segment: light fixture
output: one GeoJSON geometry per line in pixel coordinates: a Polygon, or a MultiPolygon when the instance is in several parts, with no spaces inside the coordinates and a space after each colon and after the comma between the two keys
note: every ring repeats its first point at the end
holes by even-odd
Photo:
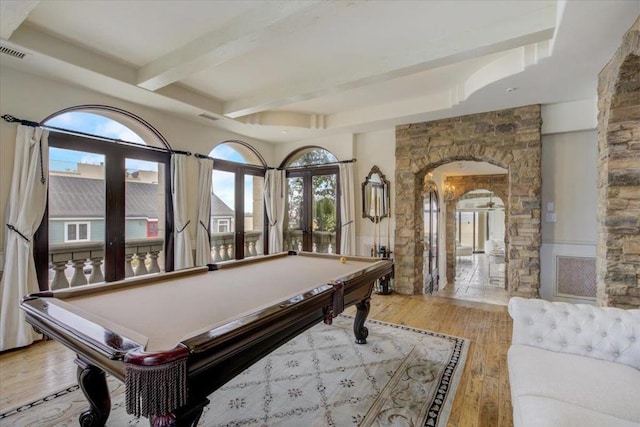
{"type": "Polygon", "coordinates": [[[448,202],[453,200],[455,197],[455,186],[454,186],[450,184],[445,184],[444,186],[444,190],[443,194],[444,200],[448,202]]]}
{"type": "Polygon", "coordinates": [[[519,89],[516,87],[510,87],[506,89],[506,92],[513,92],[519,89]]]}
{"type": "Polygon", "coordinates": [[[282,134],[286,134],[289,132],[285,129],[281,131],[282,134]]]}

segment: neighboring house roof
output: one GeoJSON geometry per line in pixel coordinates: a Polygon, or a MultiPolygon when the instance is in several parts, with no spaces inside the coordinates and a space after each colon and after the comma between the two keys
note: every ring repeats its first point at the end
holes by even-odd
{"type": "Polygon", "coordinates": [[[212,198],[211,215],[217,217],[231,217],[235,216],[235,212],[216,195],[212,192],[212,198]]]}
{"type": "MultiPolygon", "coordinates": [[[[105,202],[105,185],[104,180],[78,177],[50,175],[49,190],[49,218],[81,217],[86,218],[104,218],[105,202]]],[[[126,181],[126,196],[125,201],[126,217],[137,217],[158,218],[157,208],[158,200],[158,185],[154,184],[126,181]]]]}

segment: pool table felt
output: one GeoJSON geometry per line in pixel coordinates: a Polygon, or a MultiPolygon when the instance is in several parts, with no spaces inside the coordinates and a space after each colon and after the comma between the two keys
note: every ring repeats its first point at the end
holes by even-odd
{"type": "Polygon", "coordinates": [[[343,264],[338,259],[308,256],[281,256],[265,262],[249,263],[245,265],[211,272],[197,273],[167,280],[158,275],[158,280],[146,284],[129,286],[96,294],[71,297],[67,294],[64,299],[51,298],[50,303],[67,307],[72,311],[145,346],[147,351],[171,350],[179,342],[311,290],[358,271],[375,263],[350,258],[343,264]]]}

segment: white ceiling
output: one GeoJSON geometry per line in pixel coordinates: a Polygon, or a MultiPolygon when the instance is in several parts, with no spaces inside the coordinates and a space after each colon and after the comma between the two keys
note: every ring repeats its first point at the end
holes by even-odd
{"type": "Polygon", "coordinates": [[[162,109],[192,120],[270,142],[293,141],[340,133],[370,132],[401,124],[537,103],[548,104],[596,97],[597,75],[619,46],[624,33],[640,14],[640,0],[509,1],[505,0],[449,1],[169,1],[64,1],[1,0],[0,5],[0,35],[4,45],[30,54],[23,60],[0,54],[1,64],[80,85],[147,106],[162,109]],[[213,123],[197,116],[203,113],[220,119],[213,123]],[[519,89],[506,93],[511,86],[519,89]]]}

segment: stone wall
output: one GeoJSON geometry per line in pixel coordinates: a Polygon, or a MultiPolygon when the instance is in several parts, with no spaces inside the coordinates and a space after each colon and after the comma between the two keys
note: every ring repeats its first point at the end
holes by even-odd
{"type": "Polygon", "coordinates": [[[608,64],[599,74],[598,93],[598,206],[597,287],[597,300],[600,305],[628,308],[640,306],[640,17],[624,37],[622,45],[608,64]]]}
{"type": "Polygon", "coordinates": [[[537,297],[540,284],[539,252],[541,240],[540,225],[541,201],[541,117],[539,104],[516,108],[427,122],[396,126],[396,204],[395,261],[396,267],[395,288],[399,293],[408,294],[422,293],[423,253],[422,185],[425,175],[443,164],[462,160],[487,162],[509,170],[508,198],[503,198],[508,219],[505,238],[507,242],[506,257],[508,261],[507,278],[511,295],[537,297]]]}
{"type": "MultiPolygon", "coordinates": [[[[447,278],[452,281],[455,276],[456,267],[455,244],[456,240],[455,217],[456,203],[464,197],[465,193],[474,190],[482,189],[491,191],[507,205],[509,191],[508,186],[508,177],[505,173],[495,175],[454,176],[445,178],[445,186],[449,184],[455,187],[454,197],[446,202],[446,252],[447,278]]],[[[508,210],[505,208],[505,230],[508,230],[508,210]]],[[[505,247],[508,247],[508,236],[505,232],[505,247]]],[[[508,259],[505,255],[506,272],[508,270],[508,259]]],[[[529,274],[529,270],[524,273],[529,274]]],[[[506,283],[508,286],[508,279],[506,283]]]]}

